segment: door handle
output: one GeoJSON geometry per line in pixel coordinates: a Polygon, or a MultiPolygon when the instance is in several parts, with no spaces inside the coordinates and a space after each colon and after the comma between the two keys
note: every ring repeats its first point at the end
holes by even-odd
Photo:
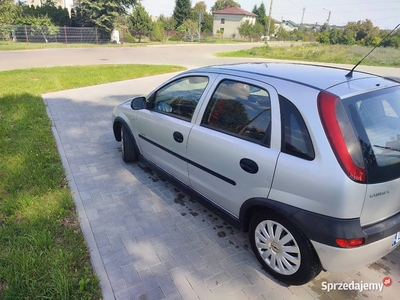
{"type": "Polygon", "coordinates": [[[183,133],[181,133],[177,131],[176,130],[173,134],[173,137],[176,142],[181,143],[183,142],[184,138],[182,134],[183,133]]]}
{"type": "Polygon", "coordinates": [[[244,171],[249,173],[251,174],[255,174],[258,172],[259,168],[256,162],[252,160],[245,158],[244,158],[240,160],[240,166],[244,171]]]}

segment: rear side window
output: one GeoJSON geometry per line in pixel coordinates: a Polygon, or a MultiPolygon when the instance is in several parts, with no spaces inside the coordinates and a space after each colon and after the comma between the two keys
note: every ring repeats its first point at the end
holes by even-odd
{"type": "Polygon", "coordinates": [[[375,183],[394,179],[400,177],[400,87],[393,87],[386,89],[369,93],[347,99],[343,101],[345,108],[358,135],[363,151],[368,174],[368,183],[375,183]]]}
{"type": "Polygon", "coordinates": [[[311,139],[307,128],[303,118],[298,110],[294,105],[294,104],[284,97],[280,96],[280,100],[282,125],[282,152],[301,158],[308,160],[312,160],[315,158],[315,154],[311,139]]]}
{"type": "Polygon", "coordinates": [[[213,129],[251,141],[269,146],[270,137],[270,123],[271,119],[270,100],[269,93],[263,89],[246,83],[230,80],[225,80],[220,83],[207,106],[201,125],[213,129]]]}

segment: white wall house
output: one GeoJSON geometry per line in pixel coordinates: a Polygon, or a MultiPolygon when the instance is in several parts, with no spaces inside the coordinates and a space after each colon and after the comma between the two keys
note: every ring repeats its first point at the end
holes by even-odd
{"type": "Polygon", "coordinates": [[[242,9],[238,7],[230,7],[232,8],[227,8],[223,10],[213,12],[214,18],[213,26],[213,30],[214,36],[219,31],[221,31],[225,37],[230,37],[233,35],[239,36],[238,27],[244,22],[248,20],[253,25],[256,21],[257,15],[242,9]]]}
{"type": "Polygon", "coordinates": [[[287,31],[292,31],[296,29],[298,29],[298,25],[292,21],[288,20],[283,20],[281,23],[281,27],[285,29],[287,31]]]}

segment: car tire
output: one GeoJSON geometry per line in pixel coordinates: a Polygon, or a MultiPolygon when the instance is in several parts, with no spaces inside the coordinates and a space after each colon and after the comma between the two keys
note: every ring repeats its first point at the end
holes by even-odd
{"type": "Polygon", "coordinates": [[[127,163],[134,162],[138,160],[138,154],[135,141],[134,138],[131,133],[126,127],[126,126],[122,125],[121,128],[121,142],[122,148],[121,146],[122,157],[123,161],[127,163]]]}
{"type": "Polygon", "coordinates": [[[311,243],[299,229],[290,221],[278,213],[271,211],[261,211],[254,216],[250,223],[249,238],[253,251],[265,270],[278,280],[289,285],[301,285],[308,282],[318,275],[321,270],[321,265],[318,257],[311,243]]]}

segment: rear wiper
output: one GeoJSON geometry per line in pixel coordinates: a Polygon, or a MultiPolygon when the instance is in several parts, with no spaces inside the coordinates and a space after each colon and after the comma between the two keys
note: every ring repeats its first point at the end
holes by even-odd
{"type": "Polygon", "coordinates": [[[375,147],[381,148],[383,149],[395,151],[400,152],[400,149],[396,148],[389,147],[377,145],[372,145],[375,147]]]}

